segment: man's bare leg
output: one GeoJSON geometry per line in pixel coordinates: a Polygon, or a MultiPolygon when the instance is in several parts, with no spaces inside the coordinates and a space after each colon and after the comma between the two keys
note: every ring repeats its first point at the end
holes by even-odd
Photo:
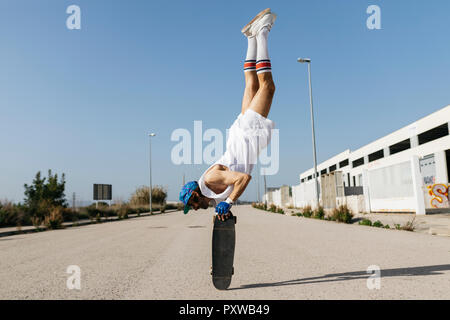
{"type": "Polygon", "coordinates": [[[259,82],[259,88],[256,94],[251,101],[249,108],[260,114],[267,119],[268,114],[269,114],[274,94],[275,90],[275,86],[273,81],[271,72],[265,72],[257,75],[259,82]]]}
{"type": "Polygon", "coordinates": [[[242,108],[241,112],[243,115],[248,108],[249,108],[252,101],[258,91],[259,87],[260,87],[258,78],[256,72],[257,71],[247,71],[249,72],[245,72],[245,88],[243,97],[242,102],[242,108]]]}

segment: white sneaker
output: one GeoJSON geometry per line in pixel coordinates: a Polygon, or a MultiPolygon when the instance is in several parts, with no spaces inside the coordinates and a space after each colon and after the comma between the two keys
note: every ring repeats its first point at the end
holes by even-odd
{"type": "Polygon", "coordinates": [[[256,36],[261,29],[265,27],[267,27],[270,32],[271,28],[277,17],[276,13],[271,12],[271,13],[266,14],[256,21],[251,25],[248,32],[253,36],[256,36]]]}
{"type": "Polygon", "coordinates": [[[266,9],[260,12],[246,25],[241,29],[241,31],[245,36],[250,37],[251,37],[257,34],[255,34],[251,35],[250,30],[251,26],[265,15],[271,12],[271,9],[269,8],[266,9]]]}

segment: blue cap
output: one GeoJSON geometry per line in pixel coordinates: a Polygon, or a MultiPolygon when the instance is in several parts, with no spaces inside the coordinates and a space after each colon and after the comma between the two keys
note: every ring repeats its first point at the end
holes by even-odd
{"type": "Polygon", "coordinates": [[[181,191],[180,193],[179,200],[183,202],[185,206],[184,209],[184,214],[188,213],[188,212],[191,208],[191,206],[187,205],[188,202],[192,194],[192,192],[196,190],[199,186],[197,182],[195,181],[190,181],[183,186],[181,191]]]}

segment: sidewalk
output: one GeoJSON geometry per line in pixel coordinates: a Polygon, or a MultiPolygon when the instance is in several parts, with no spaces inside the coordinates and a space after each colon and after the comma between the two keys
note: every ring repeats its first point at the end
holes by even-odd
{"type": "MultiPolygon", "coordinates": [[[[388,224],[393,229],[397,223],[403,226],[414,219],[415,232],[426,233],[426,234],[444,236],[450,237],[450,213],[437,213],[425,215],[420,215],[404,213],[368,213],[370,214],[356,213],[353,218],[352,224],[358,224],[360,220],[366,219],[371,220],[372,223],[378,220],[384,225],[388,224]]],[[[299,209],[295,209],[283,208],[286,215],[291,215],[292,211],[299,212],[299,209]]]]}
{"type": "Polygon", "coordinates": [[[372,221],[372,223],[378,220],[385,225],[388,224],[391,228],[395,228],[395,224],[405,225],[408,222],[414,220],[415,230],[413,231],[424,233],[443,236],[450,236],[450,213],[424,215],[408,214],[393,214],[375,213],[363,214],[359,213],[354,215],[354,220],[358,220],[354,223],[358,223],[361,219],[368,219],[372,221]]]}
{"type": "MultiPolygon", "coordinates": [[[[47,231],[48,229],[46,226],[42,225],[37,229],[37,228],[33,226],[22,226],[19,231],[18,227],[10,227],[0,228],[0,237],[12,236],[13,235],[29,233],[47,231]]],[[[63,222],[63,228],[75,227],[93,224],[101,223],[118,221],[123,220],[128,220],[126,219],[120,219],[116,216],[106,218],[102,217],[98,223],[95,218],[94,220],[87,219],[79,220],[75,222],[63,222]]],[[[138,214],[132,214],[128,215],[128,219],[140,217],[150,216],[149,212],[145,213],[141,213],[139,217],[138,214]]],[[[165,213],[174,212],[178,210],[174,209],[172,210],[166,210],[165,213]]],[[[164,213],[156,212],[158,213],[153,213],[153,215],[158,215],[164,213]]]]}

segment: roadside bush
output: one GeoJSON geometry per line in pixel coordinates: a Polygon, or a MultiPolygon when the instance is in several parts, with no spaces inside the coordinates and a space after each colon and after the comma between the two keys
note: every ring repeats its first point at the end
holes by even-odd
{"type": "Polygon", "coordinates": [[[358,222],[360,223],[357,224],[367,226],[372,226],[372,224],[371,220],[367,219],[364,219],[358,222]]]}
{"type": "Polygon", "coordinates": [[[120,206],[117,212],[118,218],[121,219],[128,219],[128,217],[129,213],[133,210],[127,205],[124,204],[120,206]]]}
{"type": "Polygon", "coordinates": [[[324,208],[322,206],[318,206],[320,207],[313,212],[313,216],[316,220],[317,219],[323,220],[325,216],[324,208]]]}
{"type": "Polygon", "coordinates": [[[252,207],[258,209],[268,211],[275,212],[277,211],[277,207],[273,204],[272,203],[268,209],[268,207],[266,203],[252,203],[252,207]]]}
{"type": "Polygon", "coordinates": [[[311,206],[307,206],[303,208],[302,213],[304,217],[309,218],[314,214],[312,210],[311,206]]]}
{"type": "MultiPolygon", "coordinates": [[[[135,206],[140,206],[149,204],[150,200],[150,188],[147,186],[141,186],[135,190],[130,199],[130,205],[135,206]]],[[[159,186],[153,186],[152,189],[152,204],[165,204],[167,197],[167,191],[165,187],[159,186]]]]}
{"type": "Polygon", "coordinates": [[[39,226],[40,227],[42,223],[42,219],[39,217],[35,215],[36,216],[32,216],[31,219],[32,224],[35,228],[39,230],[39,226]]]}
{"type": "Polygon", "coordinates": [[[165,209],[168,210],[178,210],[178,208],[179,204],[177,203],[178,204],[170,203],[166,203],[165,205],[165,209]]]}
{"type": "Polygon", "coordinates": [[[401,227],[401,230],[410,231],[414,231],[416,227],[415,222],[415,218],[411,219],[413,220],[407,222],[406,224],[401,227]]]}
{"type": "Polygon", "coordinates": [[[30,222],[25,212],[25,208],[14,204],[8,201],[0,202],[0,227],[9,227],[26,224],[30,222]]]}
{"type": "Polygon", "coordinates": [[[80,220],[90,219],[89,215],[88,214],[85,210],[78,210],[80,211],[76,212],[77,219],[80,220]]]}
{"type": "Polygon", "coordinates": [[[50,211],[49,215],[45,216],[44,220],[44,224],[47,228],[52,229],[58,229],[62,228],[63,216],[61,207],[53,207],[50,211]]]}
{"type": "Polygon", "coordinates": [[[141,207],[138,209],[139,213],[144,213],[149,212],[149,208],[141,207]]]}
{"type": "Polygon", "coordinates": [[[385,226],[378,220],[376,221],[371,225],[374,227],[382,228],[385,226]]]}
{"type": "Polygon", "coordinates": [[[108,207],[104,208],[102,208],[101,212],[100,210],[101,216],[102,216],[106,218],[114,216],[118,216],[117,215],[116,209],[115,211],[114,208],[108,207]]]}
{"type": "Polygon", "coordinates": [[[61,214],[64,222],[69,221],[77,221],[79,218],[78,213],[72,209],[70,208],[62,208],[61,206],[61,214]]]}
{"type": "Polygon", "coordinates": [[[99,208],[104,208],[109,207],[109,204],[106,202],[102,201],[98,201],[97,204],[92,204],[99,208]]]}
{"type": "Polygon", "coordinates": [[[353,215],[350,210],[346,205],[342,205],[333,210],[331,217],[332,220],[345,223],[351,223],[351,221],[353,217],[353,215]]]}
{"type": "Polygon", "coordinates": [[[411,219],[413,220],[407,222],[407,223],[402,226],[400,224],[396,224],[394,225],[395,229],[399,230],[410,231],[414,231],[416,227],[415,222],[415,218],[411,219]]]}
{"type": "Polygon", "coordinates": [[[284,214],[285,213],[283,209],[282,208],[278,208],[278,206],[276,212],[280,214],[284,214]]]}
{"type": "Polygon", "coordinates": [[[100,209],[96,208],[95,204],[89,205],[91,206],[86,207],[86,211],[90,219],[95,219],[100,213],[100,209]]]}

